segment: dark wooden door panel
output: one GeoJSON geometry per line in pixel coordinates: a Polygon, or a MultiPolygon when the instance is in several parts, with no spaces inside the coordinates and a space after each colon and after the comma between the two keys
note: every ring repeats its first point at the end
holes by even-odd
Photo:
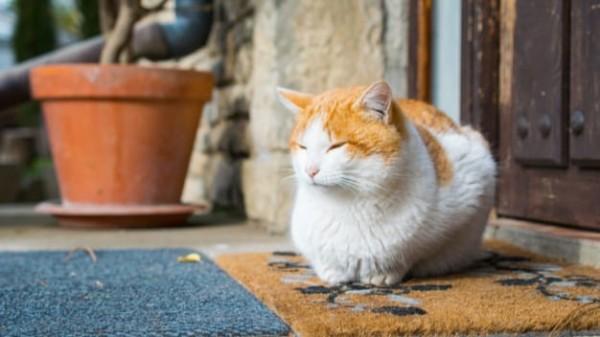
{"type": "Polygon", "coordinates": [[[498,158],[499,141],[498,137],[499,111],[498,107],[499,81],[499,76],[500,6],[500,0],[462,0],[461,47],[461,86],[460,90],[461,108],[461,123],[470,125],[481,132],[489,143],[495,158],[498,158]]]}
{"type": "Polygon", "coordinates": [[[570,156],[573,163],[582,166],[600,166],[600,0],[578,0],[572,2],[571,55],[570,134],[570,156]]]}
{"type": "Polygon", "coordinates": [[[516,4],[516,20],[514,28],[514,52],[512,78],[512,105],[515,118],[515,123],[511,132],[515,159],[526,165],[561,166],[566,164],[566,135],[566,121],[568,105],[568,41],[567,37],[569,19],[568,2],[560,0],[518,0],[516,4]]]}
{"type": "Polygon", "coordinates": [[[501,194],[497,208],[498,214],[521,218],[532,219],[554,223],[559,223],[574,226],[600,229],[600,173],[589,170],[581,170],[571,169],[567,171],[552,169],[544,169],[521,167],[509,167],[502,167],[501,176],[499,181],[501,194]]]}
{"type": "MultiPolygon", "coordinates": [[[[557,1],[503,0],[501,10],[500,55],[500,130],[500,175],[498,183],[498,195],[497,210],[500,216],[521,218],[600,230],[600,168],[582,167],[569,160],[568,149],[578,155],[584,151],[588,163],[600,146],[596,123],[592,138],[579,138],[588,143],[569,149],[567,143],[576,137],[569,138],[569,116],[573,107],[592,112],[591,116],[586,111],[584,133],[588,130],[587,122],[600,116],[595,100],[600,102],[598,75],[600,66],[594,56],[600,54],[598,45],[600,36],[597,30],[599,6],[597,1],[557,1]],[[544,21],[554,21],[554,32],[562,40],[560,48],[548,36],[537,42],[528,42],[523,36],[527,29],[537,30],[536,25],[544,21]],[[558,123],[558,131],[552,124],[551,138],[554,131],[562,132],[563,136],[544,141],[539,135],[539,125],[536,119],[546,113],[557,114],[552,121],[558,123]],[[563,13],[572,13],[569,4],[573,5],[573,34],[579,34],[580,41],[572,41],[570,35],[556,28],[556,13],[562,12],[563,25],[570,20],[563,13]],[[518,118],[524,116],[527,120],[528,133],[538,137],[524,140],[517,139],[518,118]],[[569,81],[584,81],[579,84],[572,83],[572,89],[577,88],[579,96],[569,97],[569,81]],[[569,61],[569,52],[580,59],[581,68],[569,61]],[[553,99],[548,97],[550,91],[545,91],[545,96],[540,92],[549,88],[557,96],[553,99]],[[578,75],[568,73],[570,63],[578,75]],[[583,32],[592,30],[592,33],[575,33],[578,28],[583,32]],[[542,65],[555,64],[544,71],[542,65]],[[573,101],[572,106],[567,105],[569,99],[573,101]],[[577,6],[589,6],[583,10],[577,6]],[[562,60],[556,62],[556,54],[562,60]],[[576,15],[577,8],[582,11],[576,15]],[[535,18],[539,15],[546,19],[535,18]],[[571,42],[574,48],[568,48],[571,42]]],[[[533,32],[538,39],[545,33],[533,32]]]]}

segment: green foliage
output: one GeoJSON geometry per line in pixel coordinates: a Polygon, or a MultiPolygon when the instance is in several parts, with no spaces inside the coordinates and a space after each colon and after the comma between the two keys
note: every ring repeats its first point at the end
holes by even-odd
{"type": "Polygon", "coordinates": [[[76,2],[81,18],[80,27],[79,25],[80,36],[83,38],[87,38],[96,36],[100,34],[100,20],[99,15],[98,0],[77,0],[76,2]]]}
{"type": "MultiPolygon", "coordinates": [[[[15,24],[14,32],[12,40],[13,53],[17,62],[24,61],[52,50],[56,47],[56,33],[51,0],[14,0],[12,5],[17,18],[15,24]]],[[[34,126],[39,125],[40,121],[39,105],[35,102],[30,102],[20,107],[17,118],[18,124],[22,126],[34,126]]]]}
{"type": "Polygon", "coordinates": [[[53,12],[55,23],[56,29],[64,32],[70,35],[79,37],[80,35],[81,16],[79,10],[72,4],[62,2],[58,2],[53,5],[53,12]]]}
{"type": "Polygon", "coordinates": [[[14,6],[17,17],[12,43],[15,59],[19,62],[26,60],[54,49],[56,45],[56,34],[51,2],[50,0],[15,0],[14,6]]]}
{"type": "MultiPolygon", "coordinates": [[[[14,32],[12,40],[13,53],[17,62],[21,62],[55,49],[57,42],[56,32],[52,4],[52,0],[14,0],[12,4],[16,17],[14,32]]],[[[18,110],[17,121],[20,126],[36,126],[40,124],[40,111],[38,102],[29,102],[22,105],[18,110]]]]}
{"type": "Polygon", "coordinates": [[[51,158],[41,156],[34,159],[32,163],[27,167],[24,173],[25,179],[33,180],[40,179],[43,175],[43,171],[52,168],[53,163],[51,158]]]}
{"type": "Polygon", "coordinates": [[[38,102],[34,101],[29,101],[18,106],[16,121],[19,126],[27,127],[31,127],[40,126],[41,122],[40,106],[38,102]]]}

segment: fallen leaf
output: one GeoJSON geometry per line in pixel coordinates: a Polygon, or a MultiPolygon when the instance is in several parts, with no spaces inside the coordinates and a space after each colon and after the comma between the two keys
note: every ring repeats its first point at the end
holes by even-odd
{"type": "Polygon", "coordinates": [[[199,254],[195,253],[191,253],[191,254],[180,256],[177,258],[177,262],[184,263],[197,263],[201,261],[201,257],[199,254]]]}

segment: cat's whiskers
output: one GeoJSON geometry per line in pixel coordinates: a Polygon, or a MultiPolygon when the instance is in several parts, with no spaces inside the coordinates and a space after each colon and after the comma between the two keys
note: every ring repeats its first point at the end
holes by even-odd
{"type": "Polygon", "coordinates": [[[379,184],[375,182],[365,179],[358,179],[350,175],[347,175],[346,178],[351,181],[362,190],[364,190],[364,187],[377,193],[378,192],[382,192],[386,190],[386,187],[379,184]]]}
{"type": "Polygon", "coordinates": [[[385,191],[385,187],[373,182],[365,180],[360,180],[355,178],[350,175],[343,174],[340,176],[340,180],[343,181],[344,185],[348,187],[356,192],[360,192],[363,193],[368,192],[369,194],[374,193],[379,193],[385,191]]]}

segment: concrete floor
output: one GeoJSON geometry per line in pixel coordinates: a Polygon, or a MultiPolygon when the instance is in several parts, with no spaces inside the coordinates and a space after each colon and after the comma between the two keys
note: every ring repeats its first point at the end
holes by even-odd
{"type": "MultiPolygon", "coordinates": [[[[0,207],[0,251],[65,250],[81,247],[96,249],[142,248],[165,248],[172,247],[198,249],[213,257],[221,254],[237,252],[256,251],[293,250],[292,246],[287,236],[273,236],[242,218],[226,214],[216,214],[192,217],[190,226],[156,229],[116,230],[104,230],[72,229],[59,227],[52,218],[34,213],[31,206],[20,205],[11,207],[0,207]]],[[[529,227],[517,221],[497,219],[492,219],[485,234],[486,238],[504,240],[538,253],[577,262],[600,267],[600,233],[581,232],[559,228],[559,233],[549,227],[529,227]]],[[[569,336],[600,336],[597,332],[568,333],[569,336]]],[[[548,333],[529,333],[518,336],[540,337],[548,335],[548,333]]],[[[509,336],[503,334],[495,336],[509,336]]]]}
{"type": "Polygon", "coordinates": [[[78,247],[88,247],[94,249],[147,248],[163,248],[172,247],[191,248],[200,250],[211,256],[233,252],[287,250],[293,249],[287,236],[274,236],[239,217],[222,214],[218,214],[206,216],[194,216],[190,226],[154,229],[116,230],[97,230],[61,228],[51,218],[34,217],[23,208],[20,214],[18,209],[12,209],[9,217],[7,211],[0,215],[0,251],[53,250],[68,250],[78,247]]]}
{"type": "Polygon", "coordinates": [[[600,232],[569,228],[550,225],[534,224],[529,222],[503,218],[491,219],[485,233],[485,238],[498,240],[507,242],[538,254],[571,262],[590,266],[600,268],[600,232]]]}
{"type": "MultiPolygon", "coordinates": [[[[137,248],[155,248],[178,247],[198,249],[212,256],[230,252],[289,250],[293,248],[287,236],[274,236],[267,233],[262,229],[240,217],[225,213],[195,216],[191,220],[189,226],[157,229],[116,230],[104,230],[72,229],[59,227],[51,217],[34,213],[32,205],[3,205],[0,209],[0,250],[68,250],[78,247],[88,247],[94,249],[137,248]]],[[[492,216],[485,234],[485,238],[506,241],[539,254],[562,259],[571,262],[600,267],[600,233],[546,225],[536,225],[516,220],[500,219],[492,216]]]]}

